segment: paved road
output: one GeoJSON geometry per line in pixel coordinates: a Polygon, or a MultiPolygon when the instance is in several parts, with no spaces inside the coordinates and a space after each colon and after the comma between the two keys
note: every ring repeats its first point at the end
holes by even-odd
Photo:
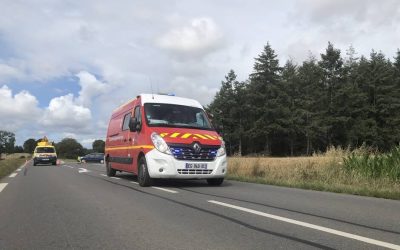
{"type": "Polygon", "coordinates": [[[76,164],[70,163],[59,166],[33,166],[29,164],[26,169],[22,168],[13,175],[0,179],[0,244],[0,249],[315,249],[385,249],[385,247],[400,249],[400,202],[388,200],[253,184],[227,181],[220,187],[208,187],[204,181],[157,181],[155,187],[143,188],[138,186],[135,177],[129,174],[119,174],[117,179],[104,176],[104,166],[100,164],[76,164]]]}

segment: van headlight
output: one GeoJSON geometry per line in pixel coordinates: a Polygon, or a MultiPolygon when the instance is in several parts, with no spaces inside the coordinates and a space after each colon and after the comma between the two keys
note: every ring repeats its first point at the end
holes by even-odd
{"type": "Polygon", "coordinates": [[[218,150],[217,153],[217,157],[220,156],[222,156],[226,154],[225,144],[223,140],[221,142],[221,146],[218,150]]]}
{"type": "Polygon", "coordinates": [[[171,154],[171,152],[167,144],[163,138],[158,134],[155,132],[154,131],[151,135],[151,139],[156,149],[163,153],[170,154],[171,154]]]}

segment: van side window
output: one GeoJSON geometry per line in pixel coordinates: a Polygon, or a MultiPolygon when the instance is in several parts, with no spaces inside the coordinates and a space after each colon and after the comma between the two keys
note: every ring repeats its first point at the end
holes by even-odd
{"type": "Polygon", "coordinates": [[[129,128],[129,123],[131,116],[131,112],[130,112],[128,113],[124,116],[124,117],[122,129],[124,132],[124,130],[128,130],[129,128]]]}
{"type": "Polygon", "coordinates": [[[141,122],[141,115],[140,106],[136,106],[135,109],[134,113],[134,117],[136,118],[138,122],[141,122]]]}

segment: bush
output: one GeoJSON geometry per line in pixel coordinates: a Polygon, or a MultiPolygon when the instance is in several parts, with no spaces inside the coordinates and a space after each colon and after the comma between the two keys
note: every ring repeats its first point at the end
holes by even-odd
{"type": "Polygon", "coordinates": [[[389,153],[383,154],[379,154],[368,151],[362,151],[361,153],[353,152],[348,156],[344,158],[344,167],[347,172],[351,174],[358,174],[370,178],[388,178],[395,181],[400,181],[400,147],[394,147],[389,153]]]}
{"type": "Polygon", "coordinates": [[[69,138],[64,138],[62,141],[56,144],[56,148],[59,158],[75,159],[79,156],[83,154],[84,150],[81,144],[76,141],[75,139],[69,138]]]}

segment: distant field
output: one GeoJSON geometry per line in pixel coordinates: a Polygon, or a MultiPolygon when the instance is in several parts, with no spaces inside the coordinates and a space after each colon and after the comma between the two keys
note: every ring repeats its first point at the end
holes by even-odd
{"type": "Polygon", "coordinates": [[[7,156],[6,154],[5,159],[10,159],[25,158],[30,158],[31,156],[31,154],[25,153],[16,153],[8,155],[7,156]]]}
{"type": "Polygon", "coordinates": [[[353,172],[350,173],[345,169],[343,159],[345,153],[342,151],[337,151],[333,150],[323,155],[319,155],[307,157],[287,157],[283,158],[265,157],[228,157],[228,179],[243,181],[309,189],[345,193],[393,199],[400,199],[400,182],[383,177],[379,178],[369,178],[353,172]]]}
{"type": "Polygon", "coordinates": [[[16,169],[23,165],[27,159],[25,158],[20,158],[21,154],[20,156],[10,157],[6,157],[6,159],[2,160],[0,160],[0,179],[10,174],[16,169]]]}

